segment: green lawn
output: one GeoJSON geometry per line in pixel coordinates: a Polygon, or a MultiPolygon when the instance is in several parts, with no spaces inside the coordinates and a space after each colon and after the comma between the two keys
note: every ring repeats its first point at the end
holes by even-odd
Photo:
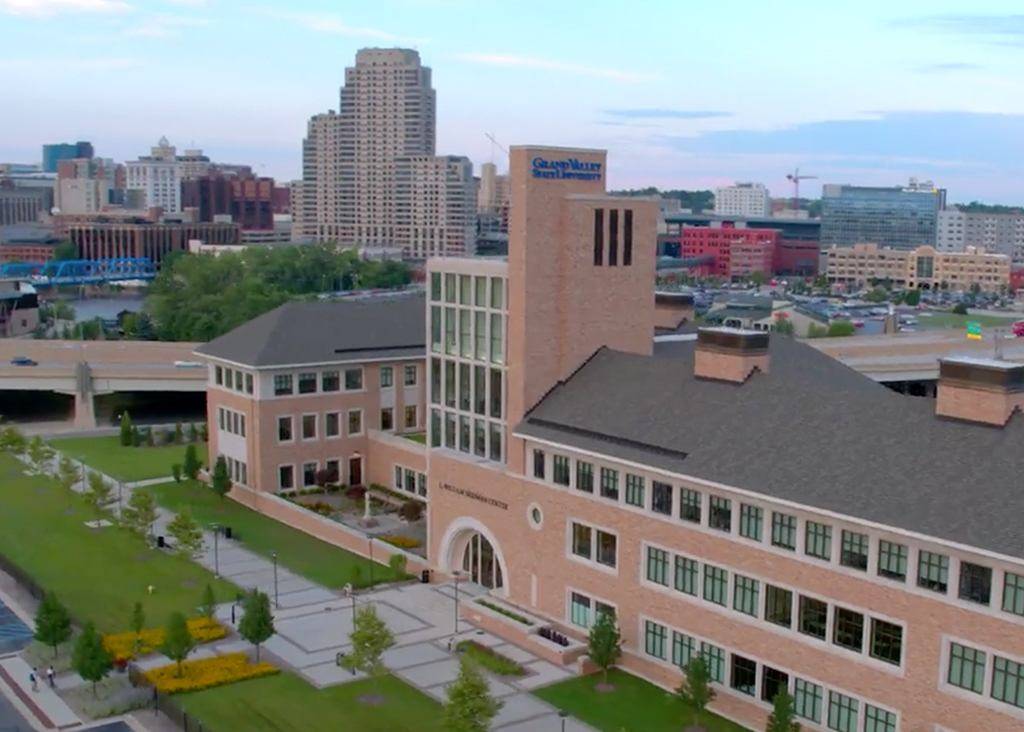
{"type": "Polygon", "coordinates": [[[426,432],[417,432],[415,433],[406,433],[402,434],[403,437],[419,444],[424,445],[426,444],[426,432]]]}
{"type": "MultiPolygon", "coordinates": [[[[196,520],[204,524],[217,523],[231,527],[240,543],[256,553],[268,556],[276,550],[280,564],[314,582],[333,588],[340,588],[353,580],[353,568],[359,566],[361,576],[356,586],[368,586],[370,582],[370,561],[346,550],[327,543],[239,504],[229,498],[220,498],[203,484],[184,481],[180,483],[171,482],[148,487],[160,505],[176,512],[189,505],[196,520]]],[[[388,566],[373,563],[373,583],[394,580],[395,576],[388,566]]],[[[381,546],[381,556],[386,556],[386,548],[381,546]]]]}
{"type": "Polygon", "coordinates": [[[966,322],[978,322],[984,328],[1000,327],[1009,328],[1013,322],[1021,318],[1010,315],[1003,317],[983,314],[975,315],[961,315],[948,312],[933,312],[930,316],[921,313],[917,317],[918,324],[914,327],[921,329],[958,329],[966,331],[966,322]]]}
{"type": "MultiPolygon", "coordinates": [[[[116,479],[129,482],[171,476],[173,464],[183,463],[186,446],[182,445],[166,445],[155,447],[126,447],[121,445],[118,435],[102,437],[62,438],[50,440],[53,447],[116,479]]],[[[196,443],[197,453],[201,462],[205,465],[207,460],[207,447],[205,443],[196,443]]]]}
{"type": "MultiPolygon", "coordinates": [[[[601,674],[575,678],[542,688],[534,692],[537,696],[600,730],[607,732],[676,732],[692,724],[692,712],[674,695],[639,678],[615,668],[609,674],[609,682],[615,686],[615,691],[603,693],[594,690],[593,685],[601,681],[601,674]]],[[[712,713],[705,713],[699,723],[710,732],[743,732],[745,728],[712,713]]]]}
{"type": "Polygon", "coordinates": [[[441,705],[393,676],[383,677],[376,688],[370,680],[356,681],[319,690],[292,674],[282,674],[238,683],[175,697],[187,713],[200,719],[204,728],[216,732],[243,730],[255,732],[308,732],[312,730],[357,730],[361,732],[442,732],[441,705]],[[383,704],[369,705],[359,702],[359,696],[381,693],[383,704]]]}
{"type": "Polygon", "coordinates": [[[127,630],[134,602],[142,601],[149,624],[162,624],[173,610],[193,614],[207,582],[214,586],[218,598],[234,597],[237,588],[228,583],[215,580],[209,572],[193,562],[151,548],[140,538],[118,528],[89,529],[83,523],[96,517],[79,495],[64,491],[48,479],[24,476],[22,465],[6,454],[0,456],[0,553],[31,576],[46,589],[55,591],[78,621],[92,620],[104,632],[127,630]],[[156,588],[152,595],[146,594],[149,584],[156,588]]]}

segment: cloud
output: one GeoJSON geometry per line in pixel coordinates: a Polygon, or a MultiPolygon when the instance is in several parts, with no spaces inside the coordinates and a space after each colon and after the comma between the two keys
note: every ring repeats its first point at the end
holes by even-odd
{"type": "Polygon", "coordinates": [[[622,70],[580,65],[535,57],[506,54],[469,53],[459,53],[454,58],[467,62],[501,67],[520,68],[562,72],[574,75],[601,78],[632,83],[655,80],[658,75],[636,73],[622,70]]]}
{"type": "Polygon", "coordinates": [[[122,0],[0,0],[0,12],[13,15],[43,18],[65,13],[120,13],[132,10],[132,6],[122,0]]]}
{"type": "Polygon", "coordinates": [[[729,117],[733,116],[731,112],[707,110],[690,110],[659,108],[635,108],[631,109],[607,109],[602,111],[607,115],[626,119],[704,119],[729,117]]]}
{"type": "Polygon", "coordinates": [[[327,34],[356,38],[367,38],[390,43],[403,43],[413,45],[426,42],[426,39],[406,38],[390,32],[374,28],[348,25],[337,15],[325,13],[285,12],[268,9],[264,12],[269,16],[292,22],[305,29],[327,34]]]}
{"type": "Polygon", "coordinates": [[[938,74],[965,71],[982,70],[983,66],[979,64],[959,62],[949,62],[947,63],[937,63],[920,66],[916,68],[917,73],[938,74]]]}
{"type": "Polygon", "coordinates": [[[144,18],[133,24],[124,32],[129,36],[152,38],[168,38],[177,36],[181,34],[182,29],[202,27],[209,24],[209,20],[205,18],[164,14],[160,14],[144,18]]]}
{"type": "Polygon", "coordinates": [[[893,22],[893,26],[933,32],[977,37],[1005,45],[1024,46],[1024,14],[983,15],[961,14],[948,14],[944,15],[932,15],[901,19],[893,22]]]}

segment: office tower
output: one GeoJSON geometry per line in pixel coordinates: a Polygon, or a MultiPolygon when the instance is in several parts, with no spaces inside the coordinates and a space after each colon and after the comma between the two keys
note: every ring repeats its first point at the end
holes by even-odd
{"type": "Polygon", "coordinates": [[[730,186],[716,188],[715,193],[714,213],[718,215],[745,216],[766,216],[771,215],[771,202],[768,190],[762,183],[743,182],[730,186]]]}
{"type": "Polygon", "coordinates": [[[472,254],[475,248],[477,191],[471,160],[462,156],[425,156],[401,157],[395,159],[394,216],[395,227],[394,246],[401,248],[404,256],[416,259],[423,259],[433,256],[472,254]]]}
{"type": "Polygon", "coordinates": [[[151,148],[150,156],[140,156],[139,160],[126,162],[128,191],[140,191],[144,208],[160,207],[166,215],[181,212],[181,165],[176,156],[176,148],[170,145],[166,137],[161,137],[156,147],[151,148]]]}
{"type": "Polygon", "coordinates": [[[75,143],[64,143],[44,144],[42,148],[42,172],[49,173],[56,173],[58,169],[58,163],[62,160],[66,160],[78,158],[91,158],[95,155],[92,143],[85,141],[79,141],[75,143]]]}
{"type": "Polygon", "coordinates": [[[908,250],[924,245],[935,246],[938,213],[944,206],[945,191],[934,187],[929,181],[919,182],[912,178],[907,187],[873,187],[827,184],[823,187],[821,237],[822,248],[851,246],[858,243],[874,243],[880,246],[908,250]]]}

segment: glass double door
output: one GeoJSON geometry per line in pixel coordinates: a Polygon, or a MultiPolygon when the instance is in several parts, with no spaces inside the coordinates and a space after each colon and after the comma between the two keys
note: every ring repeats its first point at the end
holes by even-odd
{"type": "Polygon", "coordinates": [[[503,584],[502,571],[491,544],[485,537],[478,533],[474,533],[470,538],[464,551],[462,568],[469,576],[472,581],[489,589],[501,588],[503,584]]]}

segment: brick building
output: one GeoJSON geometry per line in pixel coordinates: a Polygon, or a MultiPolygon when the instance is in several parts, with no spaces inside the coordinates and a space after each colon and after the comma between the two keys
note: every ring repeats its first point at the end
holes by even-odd
{"type": "Polygon", "coordinates": [[[68,238],[75,244],[80,259],[102,259],[128,257],[147,257],[157,264],[168,254],[175,251],[187,251],[189,239],[198,239],[209,245],[228,245],[240,243],[240,228],[234,224],[210,223],[158,223],[145,220],[123,220],[114,222],[71,223],[67,227],[68,238]]]}
{"type": "Polygon", "coordinates": [[[747,278],[756,271],[770,276],[780,237],[778,230],[768,229],[738,228],[731,226],[716,227],[686,227],[679,232],[680,255],[685,259],[699,260],[691,270],[699,276],[715,276],[728,280],[747,278]]]}

